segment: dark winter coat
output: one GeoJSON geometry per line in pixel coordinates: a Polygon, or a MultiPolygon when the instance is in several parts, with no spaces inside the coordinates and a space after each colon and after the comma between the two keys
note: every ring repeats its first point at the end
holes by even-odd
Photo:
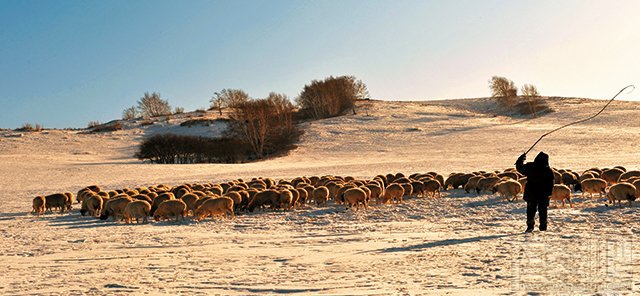
{"type": "Polygon", "coordinates": [[[534,161],[524,164],[525,155],[520,156],[515,164],[518,171],[527,177],[527,182],[524,191],[523,200],[530,202],[545,202],[548,204],[550,195],[551,196],[554,184],[554,176],[549,164],[549,156],[541,151],[536,157],[534,161]]]}

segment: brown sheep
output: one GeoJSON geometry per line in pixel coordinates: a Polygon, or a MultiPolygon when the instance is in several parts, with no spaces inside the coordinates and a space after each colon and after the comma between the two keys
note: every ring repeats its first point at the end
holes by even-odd
{"type": "Polygon", "coordinates": [[[296,189],[298,192],[299,197],[298,199],[298,203],[303,205],[307,203],[308,197],[308,195],[307,191],[303,188],[296,188],[296,189]]]}
{"type": "Polygon", "coordinates": [[[176,199],[170,199],[172,200],[167,200],[159,204],[153,216],[155,221],[159,221],[168,219],[171,217],[176,217],[177,222],[180,218],[183,222],[187,213],[187,205],[182,200],[176,199]]]}
{"type": "Polygon", "coordinates": [[[150,203],[144,200],[136,200],[127,204],[124,210],[123,215],[124,219],[128,225],[132,222],[132,218],[136,218],[136,223],[139,223],[139,218],[143,218],[143,223],[148,223],[148,218],[150,211],[151,207],[150,203]]]}
{"type": "Polygon", "coordinates": [[[347,208],[351,208],[356,207],[356,211],[358,209],[360,204],[364,205],[365,211],[367,208],[367,195],[365,191],[363,189],[359,188],[350,188],[344,193],[344,197],[345,203],[347,206],[347,208]]]}
{"type": "Polygon", "coordinates": [[[496,184],[495,183],[494,192],[498,192],[502,198],[504,198],[510,202],[512,202],[516,200],[518,194],[522,192],[522,185],[518,181],[511,179],[501,181],[496,184]]]}
{"type": "Polygon", "coordinates": [[[96,194],[90,196],[83,199],[80,212],[83,217],[87,212],[90,216],[97,217],[99,216],[103,207],[104,202],[102,197],[96,194]]]}
{"type": "Polygon", "coordinates": [[[632,178],[640,178],[640,171],[636,170],[632,170],[634,171],[628,171],[621,175],[620,177],[620,181],[628,180],[632,178]]]}
{"type": "Polygon", "coordinates": [[[465,185],[464,184],[464,189],[466,193],[470,193],[471,191],[475,191],[478,183],[480,179],[485,178],[481,176],[472,176],[474,177],[470,177],[465,185]]]}
{"type": "Polygon", "coordinates": [[[618,183],[619,180],[622,174],[624,174],[624,171],[618,168],[611,168],[613,169],[605,170],[603,171],[600,178],[606,181],[609,185],[613,184],[618,183]]]}
{"type": "Polygon", "coordinates": [[[493,188],[495,184],[502,180],[498,177],[486,177],[479,180],[478,181],[476,187],[476,191],[479,195],[482,192],[489,191],[493,188]]]}
{"type": "Polygon", "coordinates": [[[300,196],[298,190],[294,188],[290,188],[292,189],[287,189],[291,192],[292,196],[291,207],[297,207],[298,205],[300,196]]]}
{"type": "Polygon", "coordinates": [[[473,174],[457,173],[449,176],[445,182],[444,187],[443,185],[443,190],[456,189],[460,187],[464,188],[464,185],[468,182],[469,178],[473,177],[474,175],[473,174]]]}
{"type": "Polygon", "coordinates": [[[591,198],[593,198],[593,194],[595,193],[599,193],[600,194],[600,198],[602,198],[604,194],[606,194],[605,190],[607,186],[607,182],[605,180],[598,178],[589,178],[591,179],[586,179],[581,182],[582,193],[582,197],[584,197],[585,193],[589,193],[591,198]]]}
{"type": "Polygon", "coordinates": [[[618,183],[610,187],[608,192],[606,196],[610,204],[615,204],[616,199],[618,201],[618,205],[621,206],[621,200],[629,200],[629,206],[632,206],[632,202],[636,200],[637,197],[636,188],[635,186],[629,183],[623,183],[618,183]]]}
{"type": "Polygon", "coordinates": [[[570,207],[573,207],[571,199],[571,190],[567,185],[561,184],[555,184],[553,188],[552,193],[550,197],[550,200],[561,201],[564,208],[565,204],[565,200],[567,200],[570,205],[570,207]]]}
{"type": "Polygon", "coordinates": [[[170,200],[174,200],[175,198],[174,194],[170,192],[167,192],[160,194],[154,200],[153,198],[152,206],[150,211],[150,215],[153,216],[159,205],[160,204],[165,201],[170,200]]]}
{"type": "Polygon", "coordinates": [[[323,186],[319,186],[318,188],[314,189],[313,194],[312,192],[313,199],[318,207],[323,206],[327,206],[327,203],[329,199],[329,190],[327,187],[323,186]]]}
{"type": "Polygon", "coordinates": [[[125,209],[126,205],[132,201],[131,198],[126,195],[120,195],[119,197],[115,197],[108,200],[103,206],[100,217],[101,220],[106,220],[110,217],[113,217],[113,221],[117,221],[119,217],[121,218],[125,209]]]}
{"type": "Polygon", "coordinates": [[[381,185],[372,184],[368,184],[364,186],[369,189],[371,193],[370,195],[370,199],[373,200],[374,200],[378,203],[381,203],[382,194],[383,192],[381,187],[379,186],[381,185]]]}
{"type": "Polygon", "coordinates": [[[279,191],[271,189],[259,192],[252,198],[247,207],[249,212],[253,212],[257,208],[262,208],[268,205],[272,208],[275,208],[278,202],[280,195],[279,191]]]}
{"type": "Polygon", "coordinates": [[[274,209],[277,209],[290,210],[292,206],[293,199],[293,195],[291,190],[289,189],[284,189],[279,192],[279,194],[274,209]]]}
{"type": "Polygon", "coordinates": [[[180,198],[187,206],[187,211],[195,215],[195,208],[196,210],[195,204],[200,198],[199,196],[193,193],[186,193],[180,198]]]}
{"type": "Polygon", "coordinates": [[[38,217],[45,212],[45,206],[46,200],[44,196],[35,196],[32,202],[32,207],[33,209],[31,213],[35,213],[38,217]]]}
{"type": "Polygon", "coordinates": [[[210,199],[206,200],[203,204],[196,209],[195,215],[199,221],[204,219],[209,216],[213,217],[225,215],[228,218],[234,218],[234,202],[231,198],[225,197],[219,197],[221,198],[210,199]]]}
{"type": "Polygon", "coordinates": [[[424,194],[428,195],[430,194],[432,198],[435,198],[437,193],[437,197],[440,198],[441,196],[441,184],[436,180],[430,179],[432,180],[427,180],[423,182],[423,190],[424,194]]]}
{"type": "Polygon", "coordinates": [[[45,196],[45,207],[47,211],[52,212],[52,209],[56,208],[60,208],[60,213],[65,213],[63,212],[67,209],[67,205],[68,197],[63,193],[55,193],[57,194],[53,194],[45,196]]]}
{"type": "Polygon", "coordinates": [[[404,187],[399,184],[395,183],[391,183],[384,191],[384,195],[382,201],[382,203],[386,203],[390,201],[393,202],[399,203],[403,201],[404,191],[404,187]]]}

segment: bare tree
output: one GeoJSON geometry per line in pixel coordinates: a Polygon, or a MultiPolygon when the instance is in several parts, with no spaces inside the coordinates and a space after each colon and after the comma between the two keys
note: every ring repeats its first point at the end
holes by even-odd
{"type": "Polygon", "coordinates": [[[521,89],[522,95],[530,97],[534,97],[539,96],[538,90],[537,90],[536,86],[529,84],[524,84],[521,89]]]}
{"type": "Polygon", "coordinates": [[[515,86],[514,82],[504,77],[493,76],[489,82],[489,87],[491,91],[492,97],[496,97],[498,99],[498,103],[505,107],[509,107],[513,106],[518,89],[515,86]]]}
{"type": "Polygon", "coordinates": [[[232,107],[233,105],[242,104],[250,100],[250,98],[248,94],[242,90],[238,89],[224,89],[219,92],[214,93],[214,95],[210,101],[212,105],[209,110],[218,109],[220,115],[222,115],[222,109],[232,107]]]}
{"type": "Polygon", "coordinates": [[[131,106],[133,107],[126,108],[123,112],[122,119],[125,120],[131,120],[137,117],[138,117],[138,112],[135,106],[131,106]]]}
{"type": "Polygon", "coordinates": [[[171,114],[171,108],[167,100],[163,100],[160,96],[160,94],[154,92],[150,94],[147,91],[142,98],[138,102],[138,109],[141,115],[151,117],[171,114]]]}

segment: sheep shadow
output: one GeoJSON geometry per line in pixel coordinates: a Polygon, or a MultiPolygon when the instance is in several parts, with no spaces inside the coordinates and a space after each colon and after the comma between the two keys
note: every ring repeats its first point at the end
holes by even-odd
{"type": "Polygon", "coordinates": [[[505,199],[499,196],[490,196],[486,199],[475,201],[471,201],[467,203],[464,204],[463,207],[471,208],[480,207],[491,207],[503,205],[509,203],[505,201],[505,199]]]}
{"type": "Polygon", "coordinates": [[[36,217],[36,215],[31,213],[32,212],[17,212],[13,213],[0,213],[0,221],[3,221],[12,220],[19,217],[24,217],[31,216],[36,217]]]}
{"type": "Polygon", "coordinates": [[[482,241],[498,239],[515,236],[520,234],[514,233],[509,234],[487,235],[466,238],[458,239],[448,239],[412,245],[408,246],[384,248],[376,250],[362,252],[365,253],[385,253],[408,252],[417,252],[437,247],[449,246],[456,245],[481,242],[482,241]]]}

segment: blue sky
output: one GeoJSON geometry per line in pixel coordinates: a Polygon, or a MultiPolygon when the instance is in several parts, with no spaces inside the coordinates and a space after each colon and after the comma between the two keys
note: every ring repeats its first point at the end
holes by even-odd
{"type": "Polygon", "coordinates": [[[271,91],[283,93],[294,99],[306,83],[332,75],[354,75],[367,85],[372,98],[388,100],[420,100],[483,97],[489,95],[488,80],[494,75],[506,76],[520,86],[526,83],[535,84],[543,95],[609,98],[627,84],[640,84],[640,1],[478,1],[446,0],[438,1],[351,1],[347,0],[305,1],[160,1],[56,1],[0,0],[0,126],[12,129],[28,122],[41,124],[47,127],[85,127],[92,119],[103,122],[120,117],[123,109],[133,105],[146,92],[158,92],[173,105],[192,110],[208,106],[213,93],[224,88],[241,88],[254,97],[264,97],[271,91]]]}

